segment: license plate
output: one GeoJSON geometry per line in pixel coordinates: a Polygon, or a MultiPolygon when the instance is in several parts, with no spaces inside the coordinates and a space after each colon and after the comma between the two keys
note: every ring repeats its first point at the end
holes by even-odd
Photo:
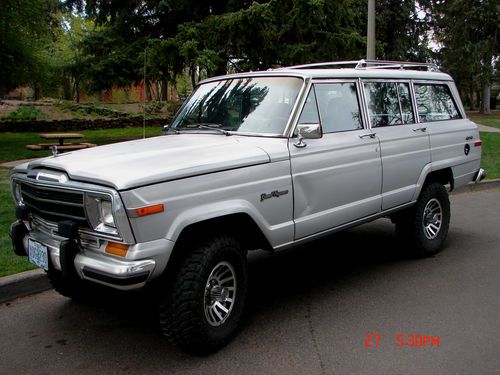
{"type": "Polygon", "coordinates": [[[29,262],[36,265],[41,268],[47,271],[48,269],[48,247],[36,241],[29,239],[29,262]]]}

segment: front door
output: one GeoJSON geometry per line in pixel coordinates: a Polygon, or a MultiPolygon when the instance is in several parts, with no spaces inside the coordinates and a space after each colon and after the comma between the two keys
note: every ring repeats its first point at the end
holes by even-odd
{"type": "Polygon", "coordinates": [[[364,125],[360,105],[359,84],[355,81],[334,81],[325,83],[316,83],[312,86],[298,123],[320,123],[323,130],[322,138],[304,140],[306,147],[296,147],[297,139],[290,139],[289,146],[294,193],[295,240],[303,238],[379,212],[381,207],[382,169],[381,165],[379,141],[364,125]]]}

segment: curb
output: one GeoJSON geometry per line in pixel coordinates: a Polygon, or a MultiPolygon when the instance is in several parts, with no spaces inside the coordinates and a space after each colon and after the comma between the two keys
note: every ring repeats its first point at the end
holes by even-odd
{"type": "MultiPolygon", "coordinates": [[[[0,277],[0,304],[11,300],[47,290],[52,288],[48,279],[42,269],[37,269],[8,276],[0,277]]],[[[484,180],[479,183],[470,183],[453,191],[452,195],[491,189],[500,187],[500,179],[494,179],[492,180],[484,180]]]]}
{"type": "Polygon", "coordinates": [[[493,179],[489,180],[484,180],[478,183],[476,183],[472,182],[466,185],[456,189],[451,192],[452,195],[464,193],[469,192],[481,191],[500,187],[500,179],[493,179]]]}
{"type": "Polygon", "coordinates": [[[12,275],[0,277],[0,304],[11,300],[47,290],[52,288],[47,277],[42,269],[34,269],[36,270],[27,271],[12,275]]]}

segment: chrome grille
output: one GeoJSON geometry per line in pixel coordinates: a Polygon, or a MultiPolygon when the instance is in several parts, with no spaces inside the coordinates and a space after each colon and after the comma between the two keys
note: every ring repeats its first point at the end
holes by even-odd
{"type": "Polygon", "coordinates": [[[21,186],[21,193],[24,204],[30,208],[32,213],[46,220],[53,222],[70,219],[76,221],[82,227],[88,228],[89,226],[86,217],[84,206],[84,193],[81,192],[50,188],[23,183],[21,186]]]}

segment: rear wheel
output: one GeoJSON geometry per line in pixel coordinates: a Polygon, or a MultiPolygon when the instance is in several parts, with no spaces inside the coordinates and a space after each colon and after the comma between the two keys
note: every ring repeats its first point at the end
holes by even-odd
{"type": "Polygon", "coordinates": [[[160,305],[160,321],[164,334],[174,343],[186,351],[195,354],[207,354],[225,346],[237,331],[245,303],[247,284],[246,255],[235,240],[227,236],[218,236],[203,242],[193,248],[181,264],[164,302],[160,305]]]}
{"type": "Polygon", "coordinates": [[[447,236],[450,220],[450,206],[448,194],[446,188],[442,185],[438,183],[429,183],[422,191],[415,205],[400,215],[396,221],[396,234],[401,242],[414,254],[420,256],[429,256],[438,252],[441,248],[447,236]]]}

